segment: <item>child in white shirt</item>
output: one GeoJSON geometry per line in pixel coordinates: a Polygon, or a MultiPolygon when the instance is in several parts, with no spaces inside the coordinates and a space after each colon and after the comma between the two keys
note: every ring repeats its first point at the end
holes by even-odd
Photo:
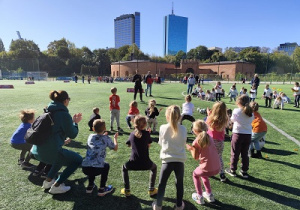
{"type": "Polygon", "coordinates": [[[300,95],[300,91],[299,82],[295,82],[295,85],[292,89],[292,90],[294,94],[295,99],[294,100],[295,105],[293,106],[299,108],[300,95]]]}
{"type": "Polygon", "coordinates": [[[279,109],[280,106],[281,111],[282,109],[283,111],[284,103],[281,97],[279,95],[275,100],[273,105],[273,109],[276,109],[274,108],[279,109]]]}
{"type": "Polygon", "coordinates": [[[265,107],[271,107],[272,97],[272,93],[273,95],[271,88],[270,90],[268,83],[265,87],[263,95],[263,98],[265,98],[265,107]]]}
{"type": "Polygon", "coordinates": [[[238,91],[237,93],[236,86],[234,85],[230,88],[228,96],[230,95],[230,101],[231,103],[233,98],[235,102],[236,100],[237,95],[238,97],[238,91]]]}
{"type": "Polygon", "coordinates": [[[250,102],[253,101],[255,101],[257,90],[256,91],[256,86],[254,85],[252,85],[250,92],[250,102]]]}

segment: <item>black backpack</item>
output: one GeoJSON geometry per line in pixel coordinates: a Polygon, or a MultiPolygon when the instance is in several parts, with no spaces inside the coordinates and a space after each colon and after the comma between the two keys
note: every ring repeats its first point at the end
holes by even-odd
{"type": "Polygon", "coordinates": [[[52,119],[52,113],[44,109],[44,111],[45,113],[41,115],[37,118],[36,119],[31,126],[27,131],[27,132],[25,135],[25,139],[27,143],[37,145],[42,145],[47,140],[51,133],[52,127],[54,124],[53,120],[52,119]]]}

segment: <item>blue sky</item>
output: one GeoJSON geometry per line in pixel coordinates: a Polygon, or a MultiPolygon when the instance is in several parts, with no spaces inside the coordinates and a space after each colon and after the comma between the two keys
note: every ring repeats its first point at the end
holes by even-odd
{"type": "MultiPolygon", "coordinates": [[[[163,17],[171,13],[172,0],[80,0],[0,0],[0,37],[8,51],[11,39],[18,39],[16,31],[20,31],[23,38],[34,41],[42,51],[47,49],[47,45],[52,41],[60,39],[64,37],[75,44],[79,48],[86,46],[92,50],[100,48],[114,47],[114,18],[124,14],[129,14],[137,11],[141,13],[141,50],[151,55],[163,55],[163,17]]],[[[300,45],[300,17],[299,12],[300,0],[184,0],[173,0],[175,15],[188,17],[188,50],[203,44],[208,47],[216,46],[222,48],[240,46],[259,46],[273,49],[281,43],[288,42],[296,42],[300,45]]]]}

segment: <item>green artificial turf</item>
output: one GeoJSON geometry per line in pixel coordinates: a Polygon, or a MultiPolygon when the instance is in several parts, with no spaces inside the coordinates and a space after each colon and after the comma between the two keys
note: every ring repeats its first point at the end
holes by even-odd
{"type": "MultiPolygon", "coordinates": [[[[2,157],[0,161],[0,200],[0,209],[126,209],[151,209],[151,205],[154,199],[149,197],[147,193],[148,187],[149,171],[129,172],[132,196],[128,199],[120,194],[120,190],[123,186],[121,167],[130,157],[130,149],[125,144],[131,130],[127,129],[125,118],[129,108],[129,104],[133,99],[133,93],[127,93],[125,88],[132,87],[134,83],[97,83],[85,84],[65,83],[61,81],[38,81],[32,85],[25,85],[25,81],[14,81],[0,80],[0,84],[13,84],[15,89],[0,89],[0,148],[2,157]],[[79,133],[76,139],[66,147],[69,149],[78,152],[81,156],[85,157],[87,137],[90,133],[87,123],[94,107],[99,107],[101,116],[107,123],[109,129],[109,105],[108,98],[110,94],[110,89],[113,85],[118,88],[118,94],[121,99],[121,126],[124,130],[124,134],[119,137],[119,150],[116,152],[108,150],[106,160],[111,166],[107,183],[115,187],[114,192],[104,197],[97,197],[96,190],[91,194],[85,194],[87,179],[80,168],[65,182],[73,188],[64,195],[52,195],[41,189],[43,179],[31,176],[30,171],[22,170],[17,164],[18,157],[20,152],[10,147],[10,137],[21,122],[18,117],[20,110],[31,108],[36,109],[36,116],[40,115],[44,107],[50,102],[49,95],[50,90],[66,90],[72,98],[68,109],[72,115],[80,111],[83,115],[83,119],[79,124],[79,133]]],[[[184,191],[184,201],[187,209],[300,209],[300,182],[299,173],[300,169],[299,146],[269,126],[266,138],[266,144],[263,153],[264,159],[250,159],[249,179],[245,180],[239,177],[228,177],[227,182],[221,183],[218,176],[210,178],[212,189],[217,202],[200,206],[192,200],[191,195],[195,191],[192,178],[192,172],[198,165],[197,161],[193,160],[191,155],[187,152],[188,159],[185,164],[184,191]]],[[[259,111],[262,116],[287,133],[300,141],[299,132],[300,109],[294,108],[292,104],[287,104],[284,110],[277,110],[261,107],[259,111]]],[[[172,104],[181,105],[185,102],[182,92],[186,90],[186,85],[175,83],[153,84],[153,95],[157,102],[157,107],[164,107],[158,119],[158,125],[166,123],[164,112],[166,107],[172,104]]],[[[165,199],[163,203],[164,209],[173,209],[176,197],[174,174],[170,176],[166,190],[165,199]]],[[[159,158],[160,146],[154,142],[150,149],[150,157],[157,165],[160,173],[161,162],[159,158]]],[[[230,157],[230,142],[226,140],[223,156],[225,167],[229,167],[230,157]]],[[[284,92],[293,100],[290,84],[283,85],[271,84],[271,88],[280,89],[284,92]]],[[[194,106],[202,108],[211,107],[213,103],[193,98],[194,106]]],[[[138,103],[139,110],[143,115],[149,98],[143,96],[146,103],[138,103]]],[[[257,102],[261,105],[265,104],[261,97],[264,85],[259,86],[257,102]]],[[[221,99],[226,102],[229,108],[236,108],[234,102],[229,103],[229,97],[221,99]]],[[[195,111],[194,117],[202,120],[205,116],[195,111]]],[[[232,84],[225,82],[223,87],[227,93],[232,84]]],[[[202,86],[206,89],[212,89],[213,83],[202,86]]],[[[192,142],[194,138],[190,133],[187,142],[192,142]]],[[[158,135],[151,135],[154,141],[158,140],[158,135]]],[[[185,127],[190,128],[190,122],[184,122],[185,127]]],[[[243,84],[237,84],[238,92],[243,84]]],[[[250,90],[250,84],[243,85],[250,90]]],[[[99,186],[99,176],[95,182],[99,186]]],[[[38,161],[32,160],[33,165],[38,161]]],[[[158,185],[158,172],[156,186],[158,185]]]]}

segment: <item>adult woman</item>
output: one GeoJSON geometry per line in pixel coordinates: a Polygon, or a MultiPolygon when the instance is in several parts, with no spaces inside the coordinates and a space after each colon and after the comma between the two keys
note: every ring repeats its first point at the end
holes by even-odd
{"type": "Polygon", "coordinates": [[[187,90],[187,94],[191,94],[193,89],[194,84],[195,86],[196,81],[193,74],[191,74],[188,79],[187,82],[188,86],[187,90]]]}
{"type": "Polygon", "coordinates": [[[51,129],[51,134],[44,144],[38,146],[34,144],[31,152],[35,157],[35,158],[41,161],[52,165],[51,169],[48,174],[46,179],[43,183],[43,189],[49,189],[50,187],[49,193],[54,194],[58,194],[67,192],[72,187],[66,186],[62,183],[78,168],[82,161],[82,157],[76,153],[72,151],[62,148],[62,146],[69,143],[71,140],[66,138],[68,137],[72,139],[76,137],[78,133],[78,127],[77,123],[81,122],[82,117],[82,113],[75,114],[72,119],[67,108],[71,99],[66,91],[60,90],[62,91],[51,91],[49,96],[52,101],[48,106],[48,111],[52,113],[52,117],[54,124],[51,129]],[[56,180],[54,179],[58,172],[62,166],[67,166],[65,169],[56,180]]]}
{"type": "Polygon", "coordinates": [[[253,86],[254,84],[256,89],[256,93],[257,95],[257,90],[260,83],[260,78],[259,80],[258,74],[255,74],[251,81],[251,85],[253,86]]]}

